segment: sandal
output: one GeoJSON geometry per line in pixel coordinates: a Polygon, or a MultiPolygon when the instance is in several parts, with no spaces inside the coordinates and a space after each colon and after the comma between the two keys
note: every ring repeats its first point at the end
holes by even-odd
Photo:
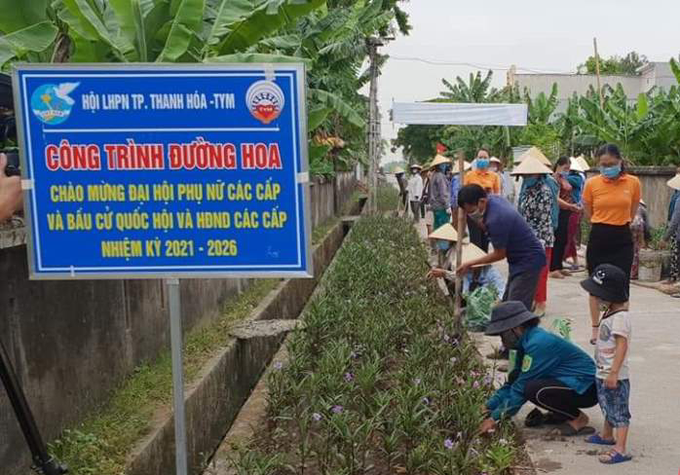
{"type": "Polygon", "coordinates": [[[599,433],[597,434],[591,435],[591,436],[585,439],[585,442],[592,444],[600,445],[604,445],[608,446],[615,445],[615,440],[611,439],[607,439],[603,438],[599,433]]]}
{"type": "Polygon", "coordinates": [[[608,452],[603,454],[599,456],[599,461],[604,464],[616,464],[632,460],[632,456],[628,454],[622,454],[616,450],[612,450],[608,452]]]}
{"type": "Polygon", "coordinates": [[[525,426],[529,428],[534,427],[538,427],[543,425],[545,416],[539,409],[535,408],[526,416],[525,421],[525,426]]]}
{"type": "Polygon", "coordinates": [[[559,425],[550,431],[548,435],[554,435],[567,437],[571,437],[581,435],[586,435],[593,434],[597,431],[592,427],[586,426],[578,430],[574,429],[569,423],[564,423],[559,425]]]}

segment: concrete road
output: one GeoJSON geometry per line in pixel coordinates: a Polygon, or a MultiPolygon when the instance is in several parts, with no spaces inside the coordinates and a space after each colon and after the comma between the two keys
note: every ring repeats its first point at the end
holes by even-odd
{"type": "MultiPolygon", "coordinates": [[[[680,474],[680,301],[653,289],[632,285],[630,310],[633,318],[633,333],[630,344],[629,360],[631,372],[631,425],[628,442],[628,450],[634,457],[633,461],[613,466],[602,465],[596,458],[602,447],[586,444],[582,437],[553,440],[546,438],[547,428],[528,429],[523,426],[524,417],[534,406],[528,402],[515,419],[526,440],[528,450],[539,472],[557,475],[573,475],[615,473],[619,475],[645,475],[680,474]]],[[[543,325],[550,329],[556,317],[571,319],[573,341],[590,354],[594,354],[594,348],[589,342],[591,329],[586,292],[580,288],[579,281],[585,278],[585,271],[561,280],[549,279],[548,310],[543,325]]],[[[486,337],[475,333],[481,354],[487,354],[500,344],[499,338],[486,337]]],[[[597,406],[586,411],[591,420],[590,425],[601,431],[603,420],[601,409],[597,406]]],[[[422,221],[417,228],[424,240],[426,234],[422,221]]],[[[506,275],[508,265],[502,264],[497,267],[506,275]]],[[[497,380],[505,380],[505,374],[499,374],[497,380]]],[[[485,360],[492,366],[492,360],[485,360]]]]}
{"type": "MultiPolygon", "coordinates": [[[[584,443],[583,437],[546,440],[547,429],[527,429],[523,427],[524,416],[534,407],[531,403],[527,403],[517,418],[517,425],[523,429],[530,454],[537,468],[555,475],[571,475],[613,473],[620,475],[655,475],[680,473],[680,368],[680,301],[655,290],[632,285],[631,290],[631,312],[634,319],[629,358],[631,373],[631,426],[627,448],[634,457],[633,461],[612,467],[600,464],[597,458],[599,447],[584,443]]],[[[591,326],[588,313],[587,296],[578,283],[586,273],[581,273],[563,280],[550,279],[548,307],[544,325],[549,328],[555,318],[568,318],[572,320],[572,339],[589,354],[593,354],[593,346],[589,344],[591,326]]],[[[591,425],[600,430],[604,421],[598,406],[585,411],[591,419],[591,425]]],[[[480,337],[483,343],[480,351],[486,355],[492,344],[498,345],[498,338],[480,337]]]]}

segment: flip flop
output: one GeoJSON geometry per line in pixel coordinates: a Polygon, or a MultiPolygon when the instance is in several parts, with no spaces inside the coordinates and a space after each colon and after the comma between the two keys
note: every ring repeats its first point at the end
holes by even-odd
{"type": "Polygon", "coordinates": [[[613,440],[609,440],[602,438],[600,434],[595,434],[585,439],[585,442],[592,444],[610,446],[615,445],[616,442],[613,440]]]}
{"type": "Polygon", "coordinates": [[[557,435],[567,437],[571,437],[581,435],[587,435],[596,433],[595,428],[588,426],[583,427],[577,431],[572,426],[567,423],[564,423],[559,425],[550,431],[549,435],[557,435]]]}
{"type": "Polygon", "coordinates": [[[525,426],[529,428],[534,427],[538,427],[543,425],[545,416],[539,409],[535,408],[526,416],[525,421],[525,426]]]}
{"type": "Polygon", "coordinates": [[[547,425],[559,425],[566,422],[567,418],[564,416],[550,412],[549,412],[544,415],[544,418],[543,423],[547,425]]]}
{"type": "Polygon", "coordinates": [[[603,454],[599,457],[599,461],[604,464],[616,464],[626,462],[632,460],[632,456],[628,454],[622,454],[615,450],[611,450],[610,452],[603,454]],[[603,457],[608,457],[607,459],[603,459],[603,457]]]}

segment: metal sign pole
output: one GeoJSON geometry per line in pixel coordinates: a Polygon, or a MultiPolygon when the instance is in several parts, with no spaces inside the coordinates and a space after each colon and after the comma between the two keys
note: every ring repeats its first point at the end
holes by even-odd
{"type": "Polygon", "coordinates": [[[170,318],[173,383],[174,417],[175,425],[176,465],[176,475],[187,475],[188,471],[184,390],[182,352],[183,344],[182,340],[181,303],[180,296],[179,279],[168,279],[166,283],[168,290],[170,318]]]}

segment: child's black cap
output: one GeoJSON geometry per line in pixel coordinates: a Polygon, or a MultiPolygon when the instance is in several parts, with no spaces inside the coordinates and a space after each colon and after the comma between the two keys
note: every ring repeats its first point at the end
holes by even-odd
{"type": "Polygon", "coordinates": [[[590,277],[579,284],[590,294],[607,302],[616,303],[623,303],[629,301],[628,284],[628,279],[625,273],[619,267],[609,264],[602,264],[598,266],[590,277]]]}

